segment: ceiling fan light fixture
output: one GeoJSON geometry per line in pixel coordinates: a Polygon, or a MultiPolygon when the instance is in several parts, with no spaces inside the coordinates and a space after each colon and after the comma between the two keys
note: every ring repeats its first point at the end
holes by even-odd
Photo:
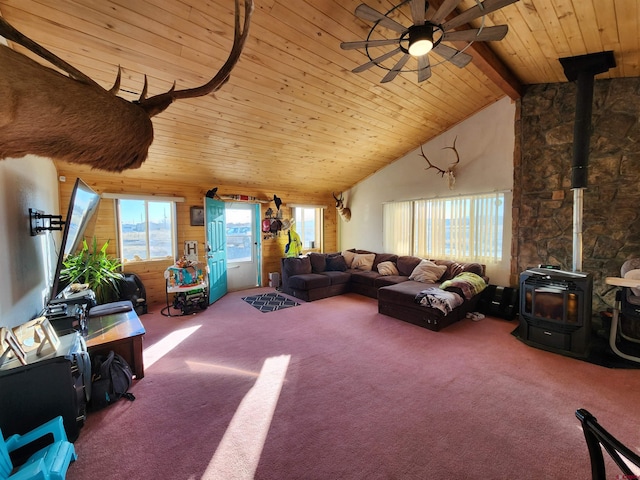
{"type": "Polygon", "coordinates": [[[409,54],[415,57],[423,56],[430,52],[433,47],[433,26],[426,24],[424,25],[415,25],[409,28],[409,45],[408,50],[409,54]]]}

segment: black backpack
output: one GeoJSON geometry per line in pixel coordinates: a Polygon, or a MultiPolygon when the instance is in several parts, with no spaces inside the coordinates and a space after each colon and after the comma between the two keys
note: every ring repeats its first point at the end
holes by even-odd
{"type": "Polygon", "coordinates": [[[115,402],[121,398],[125,398],[131,401],[135,400],[135,396],[127,391],[131,385],[132,381],[132,371],[130,367],[123,357],[111,350],[107,356],[101,355],[96,355],[93,361],[92,368],[91,405],[93,409],[100,409],[115,402]]]}

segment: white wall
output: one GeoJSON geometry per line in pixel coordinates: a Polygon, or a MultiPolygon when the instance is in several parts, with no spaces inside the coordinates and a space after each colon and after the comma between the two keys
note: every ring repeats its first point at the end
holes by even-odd
{"type": "Polygon", "coordinates": [[[423,198],[444,197],[506,190],[505,218],[503,246],[503,261],[499,264],[487,265],[487,272],[491,283],[505,286],[509,285],[511,234],[511,219],[515,133],[515,103],[505,97],[422,146],[424,152],[431,162],[444,170],[455,158],[455,154],[443,147],[452,146],[455,139],[461,162],[456,166],[456,182],[453,190],[449,190],[447,183],[434,169],[426,170],[427,163],[421,155],[419,146],[408,154],[359,183],[345,193],[345,205],[351,209],[351,221],[346,223],[339,219],[339,249],[357,248],[386,253],[383,243],[382,224],[382,206],[385,202],[423,198]]]}
{"type": "Polygon", "coordinates": [[[35,317],[44,307],[57,257],[56,244],[61,235],[48,233],[34,237],[30,236],[29,219],[29,208],[40,210],[48,214],[57,214],[59,210],[57,175],[54,163],[50,160],[30,156],[18,159],[0,159],[0,279],[0,326],[12,327],[35,317]]]}

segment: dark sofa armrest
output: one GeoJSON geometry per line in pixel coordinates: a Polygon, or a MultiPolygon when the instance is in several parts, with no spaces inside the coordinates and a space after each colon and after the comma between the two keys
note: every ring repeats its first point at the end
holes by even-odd
{"type": "Polygon", "coordinates": [[[303,274],[313,273],[310,259],[307,255],[303,257],[286,257],[281,259],[281,272],[282,290],[286,293],[290,293],[289,279],[293,276],[303,274]]]}

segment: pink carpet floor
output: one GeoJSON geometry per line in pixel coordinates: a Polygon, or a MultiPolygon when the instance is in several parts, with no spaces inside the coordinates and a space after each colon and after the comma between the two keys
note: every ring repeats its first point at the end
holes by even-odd
{"type": "Polygon", "coordinates": [[[168,318],[161,315],[159,306],[141,318],[145,326],[145,377],[132,385],[135,402],[122,401],[89,416],[75,445],[79,458],[69,469],[67,479],[286,479],[590,479],[588,453],[580,425],[573,412],[586,407],[610,431],[636,450],[640,447],[640,370],[610,369],[526,346],[510,334],[517,324],[500,319],[464,320],[436,333],[377,313],[377,301],[353,293],[264,314],[242,301],[241,297],[273,290],[264,288],[228,294],[206,310],[195,315],[168,318]]]}

